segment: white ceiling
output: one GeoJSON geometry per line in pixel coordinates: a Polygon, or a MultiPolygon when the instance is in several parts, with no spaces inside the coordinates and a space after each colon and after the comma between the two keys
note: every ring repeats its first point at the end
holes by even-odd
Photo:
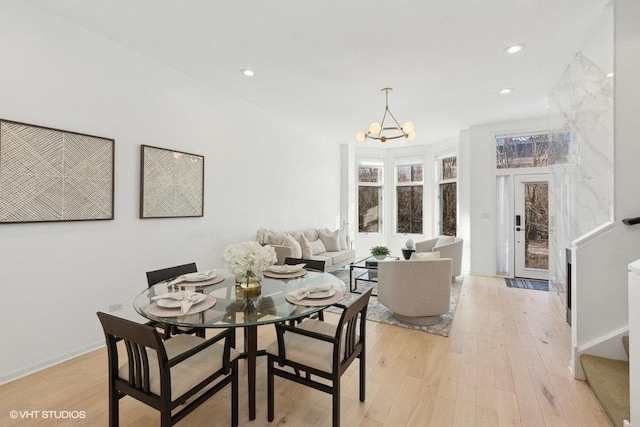
{"type": "Polygon", "coordinates": [[[224,1],[203,0],[28,0],[36,5],[210,85],[326,136],[328,141],[355,142],[355,134],[382,116],[384,105],[383,87],[394,87],[389,100],[390,109],[399,121],[413,120],[418,128],[416,142],[430,143],[456,136],[461,129],[477,124],[542,116],[546,115],[547,95],[605,6],[608,0],[233,0],[224,1]],[[507,55],[502,49],[514,43],[524,43],[528,47],[519,54],[507,55]],[[249,79],[239,72],[244,68],[252,68],[257,74],[249,79]],[[515,89],[510,95],[499,95],[498,91],[506,86],[515,89]]]}

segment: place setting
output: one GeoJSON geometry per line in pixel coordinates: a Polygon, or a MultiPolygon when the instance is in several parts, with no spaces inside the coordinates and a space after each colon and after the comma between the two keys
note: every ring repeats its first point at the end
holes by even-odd
{"type": "Polygon", "coordinates": [[[270,266],[263,272],[264,276],[272,278],[282,278],[286,279],[291,278],[296,278],[305,276],[308,272],[303,268],[307,265],[304,263],[300,263],[293,265],[274,265],[270,266]]]}
{"type": "Polygon", "coordinates": [[[297,305],[312,306],[324,306],[333,304],[343,299],[343,294],[334,289],[333,285],[315,285],[297,289],[286,294],[285,299],[289,302],[297,305]]]}
{"type": "Polygon", "coordinates": [[[183,284],[179,287],[192,288],[206,286],[208,286],[222,282],[225,278],[222,274],[216,273],[218,272],[214,269],[204,271],[189,273],[181,275],[169,281],[167,286],[174,286],[178,284],[183,284]]]}
{"type": "Polygon", "coordinates": [[[152,297],[151,299],[153,302],[145,309],[149,314],[160,317],[177,317],[202,312],[214,306],[217,302],[215,297],[209,295],[188,290],[182,290],[175,292],[170,292],[152,297]]]}

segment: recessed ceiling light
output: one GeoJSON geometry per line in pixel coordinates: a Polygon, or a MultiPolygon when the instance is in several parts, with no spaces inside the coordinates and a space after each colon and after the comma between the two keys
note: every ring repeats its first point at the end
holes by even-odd
{"type": "Polygon", "coordinates": [[[605,76],[609,77],[609,78],[614,76],[614,72],[611,72],[609,73],[605,76]]]}
{"type": "Polygon", "coordinates": [[[511,88],[505,88],[501,90],[498,92],[501,94],[508,94],[512,92],[514,90],[511,88]]]}
{"type": "Polygon", "coordinates": [[[508,46],[508,47],[504,49],[506,53],[513,54],[521,51],[526,46],[523,44],[516,44],[514,45],[508,46]]]}
{"type": "Polygon", "coordinates": [[[255,75],[255,72],[253,70],[249,69],[242,69],[241,71],[243,75],[250,77],[255,75]]]}

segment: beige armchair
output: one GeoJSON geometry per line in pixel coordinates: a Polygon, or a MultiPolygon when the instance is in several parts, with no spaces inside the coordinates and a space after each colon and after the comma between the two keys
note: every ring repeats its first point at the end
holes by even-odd
{"type": "Polygon", "coordinates": [[[461,275],[461,269],[463,245],[463,239],[458,237],[441,236],[441,237],[415,243],[415,252],[440,252],[440,258],[449,258],[453,260],[452,274],[452,278],[461,275]],[[454,241],[449,242],[451,239],[454,241]]]}
{"type": "Polygon", "coordinates": [[[449,312],[452,271],[452,260],[447,258],[429,260],[387,261],[378,263],[378,301],[390,309],[398,320],[407,323],[417,325],[431,325],[439,322],[439,315],[449,312]]]}

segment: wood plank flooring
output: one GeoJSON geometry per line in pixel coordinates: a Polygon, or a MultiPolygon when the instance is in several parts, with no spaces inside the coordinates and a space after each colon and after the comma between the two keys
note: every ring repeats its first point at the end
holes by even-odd
{"type": "MultiPolygon", "coordinates": [[[[507,288],[502,278],[466,276],[449,338],[372,322],[367,326],[367,399],[359,403],[357,361],[342,378],[341,418],[343,426],[432,426],[436,427],[455,426],[610,426],[608,420],[586,383],[572,378],[567,368],[570,355],[570,328],[551,306],[551,294],[541,291],[507,288]]],[[[107,426],[106,351],[101,349],[0,387],[0,426],[107,426]],[[9,419],[10,410],[27,411],[85,411],[82,419],[9,419]]],[[[240,426],[331,426],[331,396],[306,387],[276,378],[276,419],[270,424],[266,419],[266,359],[258,358],[257,420],[248,421],[245,361],[240,361],[240,426]]],[[[182,421],[178,426],[229,425],[229,391],[225,390],[212,398],[182,421]]],[[[157,426],[160,418],[156,412],[128,397],[121,400],[121,426],[157,426]]],[[[264,347],[274,339],[273,327],[262,327],[259,331],[259,346],[264,347]]],[[[328,313],[325,320],[334,322],[338,316],[328,313]]]]}

